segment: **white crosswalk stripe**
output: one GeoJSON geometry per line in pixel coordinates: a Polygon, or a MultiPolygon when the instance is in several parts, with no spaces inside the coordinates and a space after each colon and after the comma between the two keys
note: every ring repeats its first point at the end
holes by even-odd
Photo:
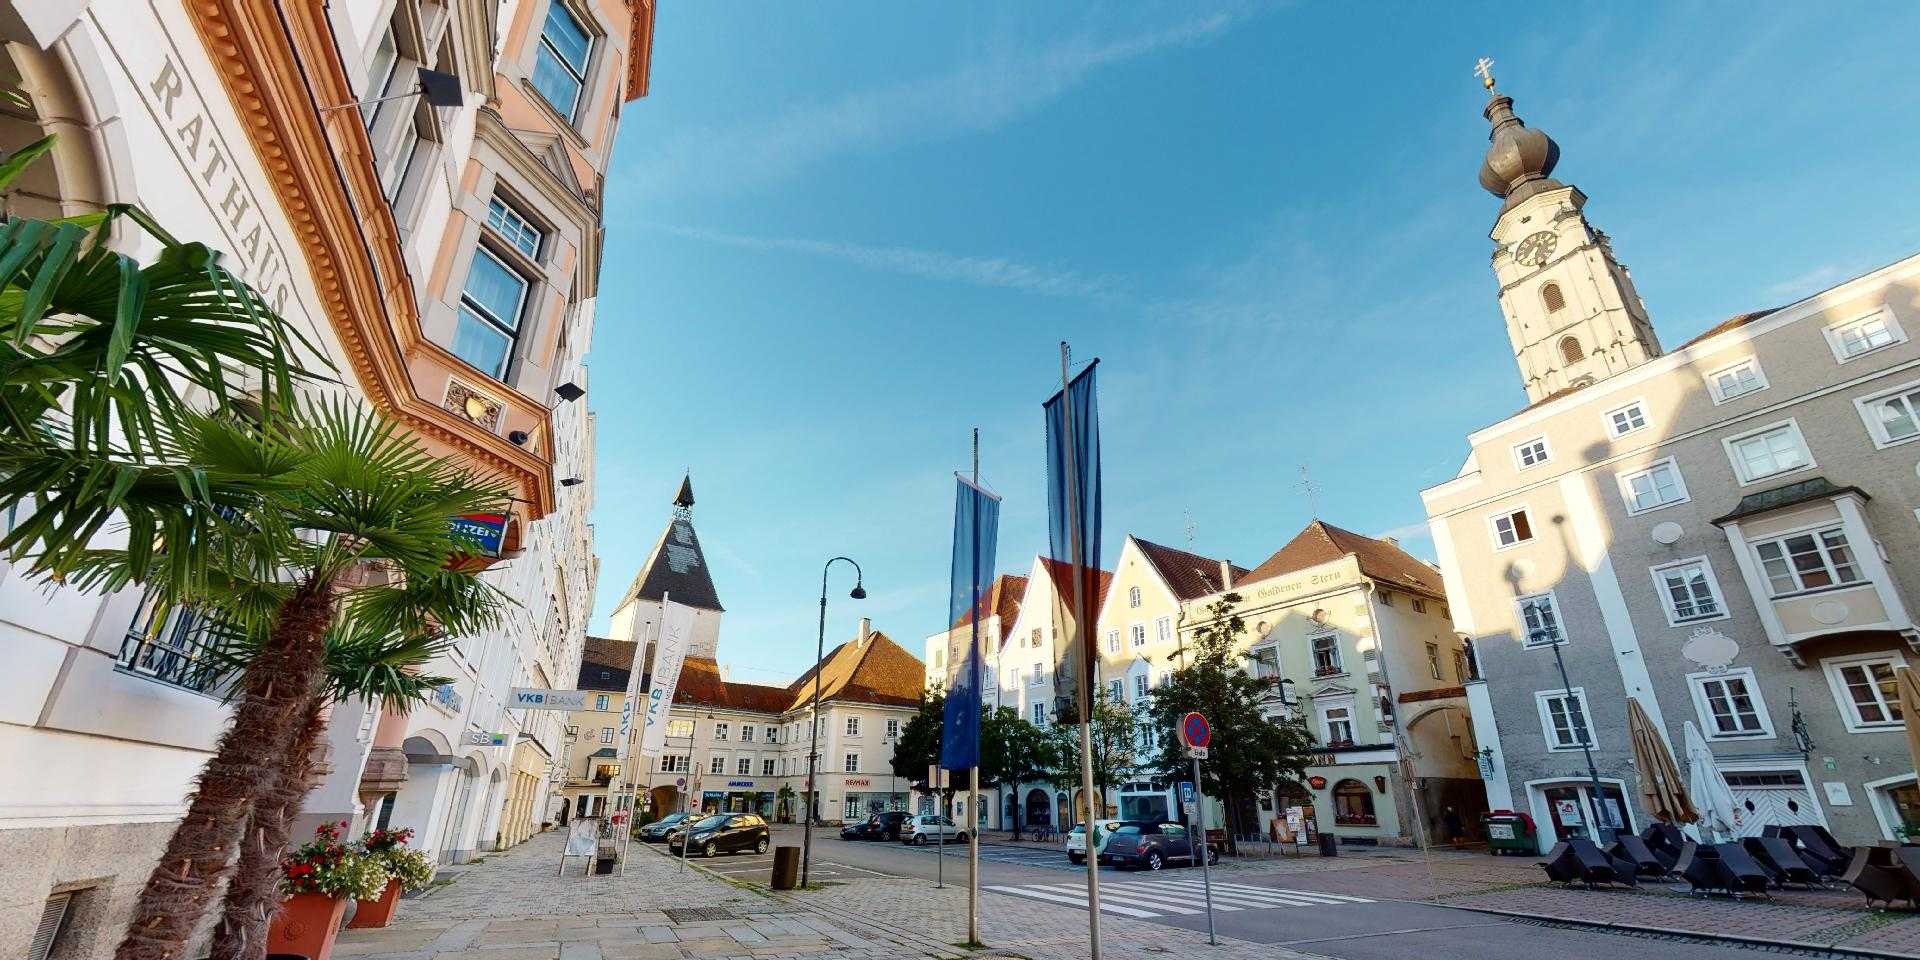
{"type": "MultiPolygon", "coordinates": [[[[1147,880],[1101,880],[1101,911],[1124,916],[1146,918],[1165,915],[1198,915],[1204,911],[1205,886],[1201,878],[1158,878],[1147,880]]],[[[1212,884],[1213,907],[1217,912],[1372,903],[1368,898],[1298,889],[1274,888],[1228,882],[1212,884]]],[[[997,892],[1086,908],[1087,900],[1083,885],[1063,884],[995,885],[984,888],[997,892]]]]}

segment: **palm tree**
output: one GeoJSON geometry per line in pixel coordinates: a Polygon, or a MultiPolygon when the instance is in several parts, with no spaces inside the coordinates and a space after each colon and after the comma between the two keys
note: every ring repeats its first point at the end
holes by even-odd
{"type": "Polygon", "coordinates": [[[144,564],[147,589],[164,602],[185,604],[222,627],[234,716],[198,780],[189,808],[144,888],[117,957],[162,959],[180,956],[221,880],[231,880],[220,938],[225,956],[257,956],[277,892],[275,867],[285,846],[287,823],[311,786],[310,754],[324,728],[321,709],[346,696],[367,691],[397,702],[413,702],[431,688],[426,678],[404,676],[438,652],[437,638],[496,624],[505,598],[468,568],[450,565],[450,559],[475,551],[448,523],[456,515],[505,510],[505,489],[422,450],[416,440],[372,412],[338,399],[306,401],[255,420],[182,411],[171,440],[186,462],[227,476],[258,478],[252,498],[235,509],[211,511],[190,542],[165,542],[150,561],[136,561],[134,547],[69,551],[64,576],[81,589],[109,591],[132,585],[144,564]]]}

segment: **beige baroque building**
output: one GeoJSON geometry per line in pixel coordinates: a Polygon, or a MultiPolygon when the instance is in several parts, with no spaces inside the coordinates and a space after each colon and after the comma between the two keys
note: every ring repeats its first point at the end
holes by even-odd
{"type": "Polygon", "coordinates": [[[1493,90],[1485,114],[1494,127],[1480,183],[1502,200],[1490,236],[1501,309],[1529,405],[1468,436],[1471,451],[1457,477],[1423,492],[1456,623],[1472,639],[1479,673],[1467,683],[1491,806],[1528,811],[1541,826],[1540,848],[1599,821],[1638,830],[1651,816],[1639,803],[1626,726],[1626,702],[1637,700],[1678,754],[1686,722],[1702,730],[1737,800],[1738,832],[1752,836],[1771,824],[1825,824],[1846,843],[1909,836],[1920,823],[1920,803],[1892,674],[1920,651],[1908,596],[1919,589],[1920,348],[1906,331],[1920,324],[1920,257],[1907,258],[1792,303],[1738,315],[1666,350],[1609,238],[1587,218],[1587,196],[1552,177],[1559,148],[1514,116],[1511,99],[1493,90]],[[1598,805],[1585,755],[1590,749],[1600,783],[1598,805]]]}

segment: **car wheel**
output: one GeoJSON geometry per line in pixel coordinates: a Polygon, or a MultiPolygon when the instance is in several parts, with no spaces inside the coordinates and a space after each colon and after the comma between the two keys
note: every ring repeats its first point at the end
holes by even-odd
{"type": "Polygon", "coordinates": [[[709,841],[703,847],[701,852],[703,857],[710,858],[717,856],[718,852],[718,848],[714,842],[709,841]]]}
{"type": "Polygon", "coordinates": [[[915,833],[912,838],[912,844],[916,846],[923,846],[927,843],[926,835],[922,833],[915,833]]]}
{"type": "Polygon", "coordinates": [[[1145,859],[1145,865],[1148,870],[1153,871],[1158,871],[1162,869],[1164,865],[1164,859],[1159,851],[1155,850],[1149,852],[1145,859]]]}
{"type": "Polygon", "coordinates": [[[762,837],[757,842],[754,849],[757,854],[765,854],[769,848],[769,841],[766,837],[762,837]]]}
{"type": "Polygon", "coordinates": [[[1217,849],[1209,848],[1207,852],[1207,863],[1210,865],[1216,865],[1219,863],[1220,855],[1217,849]]]}
{"type": "Polygon", "coordinates": [[[965,831],[961,831],[956,835],[955,840],[957,843],[964,844],[968,843],[968,835],[965,831]]]}
{"type": "Polygon", "coordinates": [[[1069,858],[1070,862],[1077,865],[1085,863],[1085,858],[1083,855],[1075,854],[1069,854],[1069,858]]]}

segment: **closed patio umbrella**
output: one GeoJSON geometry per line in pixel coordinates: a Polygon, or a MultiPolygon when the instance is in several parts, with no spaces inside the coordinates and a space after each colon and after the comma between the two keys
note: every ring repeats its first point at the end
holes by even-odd
{"type": "Polygon", "coordinates": [[[1670,750],[1638,699],[1628,698],[1628,724],[1641,795],[1645,806],[1659,818],[1672,824],[1693,823],[1700,819],[1670,750]]]}
{"type": "Polygon", "coordinates": [[[1896,690],[1902,717],[1905,721],[1905,731],[1911,757],[1915,760],[1916,768],[1920,770],[1920,681],[1915,678],[1911,669],[1905,666],[1895,667],[1896,690]]]}
{"type": "Polygon", "coordinates": [[[1694,722],[1690,720],[1684,723],[1685,750],[1690,768],[1690,785],[1689,792],[1699,816],[1699,825],[1705,841],[1713,843],[1721,842],[1724,835],[1730,838],[1737,828],[1738,818],[1732,793],[1717,765],[1717,761],[1694,722]]]}

